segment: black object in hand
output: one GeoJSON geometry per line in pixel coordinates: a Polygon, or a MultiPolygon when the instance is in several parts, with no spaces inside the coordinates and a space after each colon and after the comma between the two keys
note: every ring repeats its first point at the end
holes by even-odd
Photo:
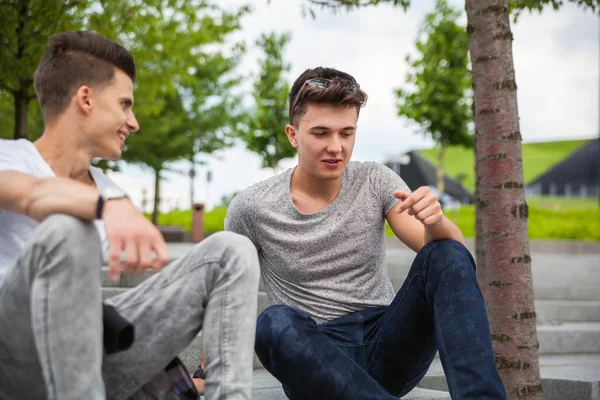
{"type": "Polygon", "coordinates": [[[133,344],[135,335],[134,331],[134,327],[130,322],[123,318],[113,306],[107,304],[103,304],[104,348],[107,354],[111,354],[128,349],[133,344]]]}

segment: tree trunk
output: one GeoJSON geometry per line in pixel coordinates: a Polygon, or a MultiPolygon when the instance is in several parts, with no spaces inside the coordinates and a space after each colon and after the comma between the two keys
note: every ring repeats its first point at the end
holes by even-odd
{"type": "MultiPolygon", "coordinates": [[[[475,194],[475,226],[475,256],[477,268],[477,276],[479,285],[486,304],[486,309],[488,306],[488,298],[487,288],[488,288],[485,271],[488,269],[484,268],[485,264],[485,253],[483,249],[483,238],[482,223],[481,223],[483,215],[479,207],[479,196],[480,186],[478,181],[476,181],[475,194]]],[[[479,175],[478,163],[476,161],[476,157],[474,154],[475,160],[475,176],[478,177],[479,175]]],[[[477,146],[478,135],[477,132],[474,136],[474,148],[478,147],[477,146]]]]}
{"type": "Polygon", "coordinates": [[[437,182],[438,198],[441,199],[445,191],[444,178],[444,160],[445,150],[447,146],[445,140],[442,140],[438,154],[438,161],[436,173],[437,177],[437,182]]]}
{"type": "Polygon", "coordinates": [[[508,0],[466,0],[466,7],[470,37],[470,53],[473,66],[473,79],[475,111],[474,116],[477,139],[476,147],[478,211],[481,227],[481,237],[482,251],[479,255],[479,268],[484,270],[486,300],[497,368],[503,380],[509,399],[542,399],[538,360],[538,343],[536,333],[536,326],[527,225],[528,209],[525,198],[523,180],[521,136],[519,129],[516,88],[512,55],[512,37],[508,9],[508,0]]]}
{"type": "Polygon", "coordinates": [[[155,173],[155,179],[154,196],[154,200],[152,216],[152,223],[157,226],[157,220],[159,211],[160,201],[160,174],[161,170],[156,168],[155,173]]]}
{"type": "Polygon", "coordinates": [[[274,176],[279,174],[279,160],[276,158],[271,158],[271,159],[269,163],[272,170],[274,176]]]}
{"type": "Polygon", "coordinates": [[[14,109],[15,115],[14,138],[15,139],[27,138],[28,134],[27,131],[29,95],[29,86],[27,80],[23,79],[22,78],[18,92],[14,92],[14,109]]]}
{"type": "MultiPolygon", "coordinates": [[[[32,79],[28,77],[21,77],[19,80],[19,85],[16,91],[13,92],[14,98],[15,121],[14,132],[14,139],[27,138],[27,130],[28,104],[30,99],[29,95],[32,84],[32,79]]],[[[22,2],[19,11],[19,21],[16,32],[18,44],[16,57],[19,61],[25,57],[25,39],[24,39],[26,27],[29,22],[28,9],[28,2],[22,2]]]]}

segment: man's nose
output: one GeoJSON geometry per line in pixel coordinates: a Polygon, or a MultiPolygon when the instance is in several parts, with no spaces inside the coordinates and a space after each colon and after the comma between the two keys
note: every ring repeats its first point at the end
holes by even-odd
{"type": "Polygon", "coordinates": [[[339,135],[332,135],[327,147],[327,151],[331,153],[337,153],[341,152],[342,148],[340,140],[338,136],[339,135]]]}
{"type": "Polygon", "coordinates": [[[130,132],[135,132],[139,130],[139,125],[135,116],[132,112],[127,122],[128,128],[130,132]]]}

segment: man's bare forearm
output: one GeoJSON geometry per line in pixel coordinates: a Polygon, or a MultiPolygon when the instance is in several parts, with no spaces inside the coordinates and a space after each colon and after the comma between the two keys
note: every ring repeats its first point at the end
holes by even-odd
{"type": "Polygon", "coordinates": [[[425,231],[425,238],[426,244],[434,240],[445,240],[449,239],[458,241],[465,245],[464,237],[458,227],[454,223],[444,216],[441,221],[433,225],[426,226],[425,231]]]}
{"type": "Polygon", "coordinates": [[[94,220],[98,198],[98,190],[94,187],[66,178],[39,178],[17,171],[0,171],[0,208],[31,217],[39,221],[44,220],[47,216],[58,213],[71,215],[86,220],[94,220]]]}

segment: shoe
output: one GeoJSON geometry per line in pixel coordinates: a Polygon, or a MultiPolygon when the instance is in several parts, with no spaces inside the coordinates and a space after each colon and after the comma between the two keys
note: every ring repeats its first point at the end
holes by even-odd
{"type": "Polygon", "coordinates": [[[206,374],[201,365],[199,365],[197,369],[194,373],[192,378],[195,379],[206,379],[206,374]]]}

